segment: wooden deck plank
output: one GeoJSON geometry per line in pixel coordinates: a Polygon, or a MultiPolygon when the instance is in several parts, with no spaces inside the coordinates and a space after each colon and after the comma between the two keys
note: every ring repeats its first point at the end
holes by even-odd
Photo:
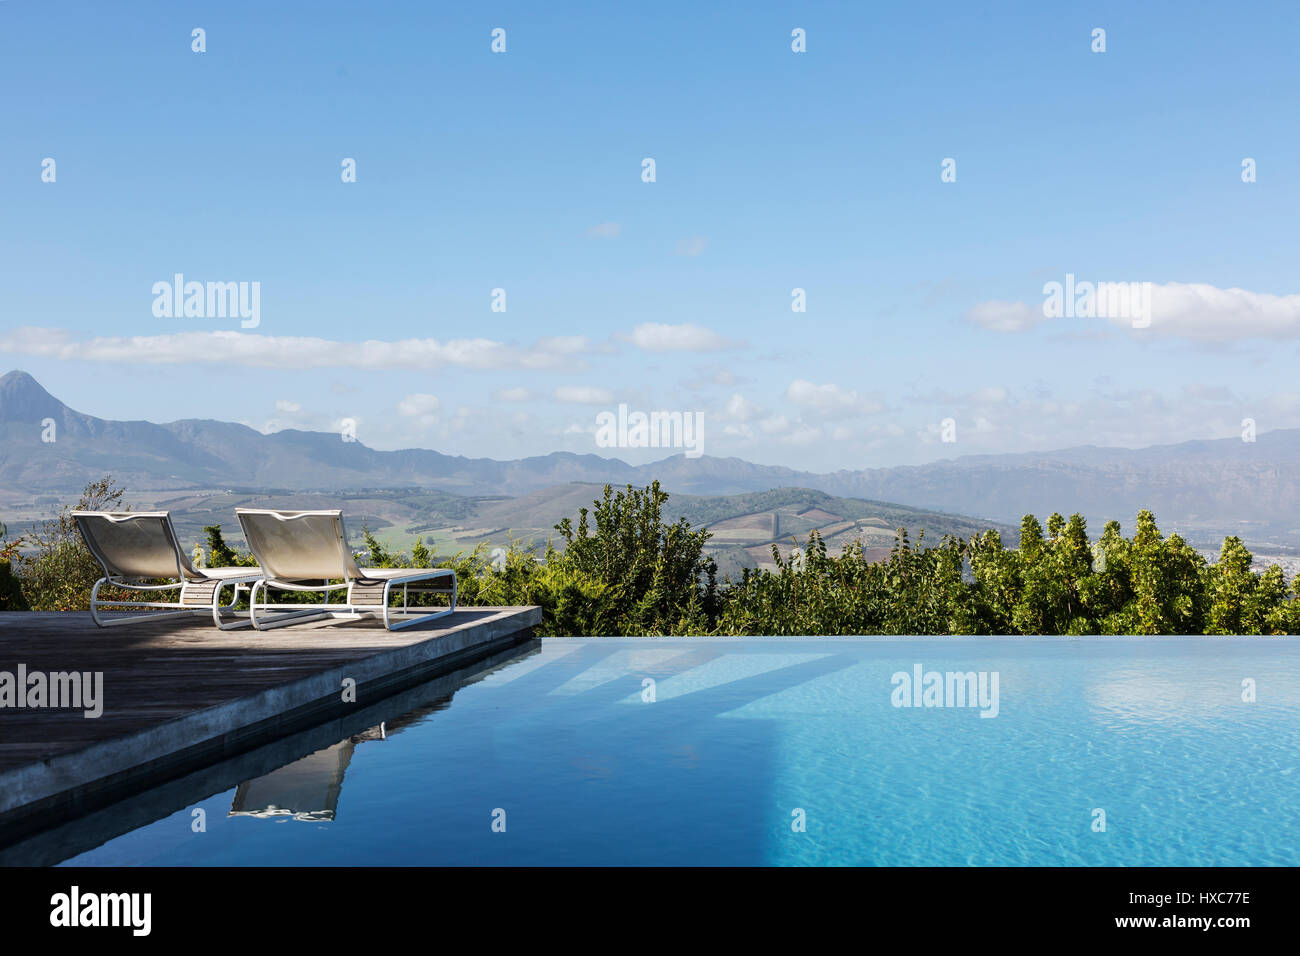
{"type": "Polygon", "coordinates": [[[205,618],[150,621],[104,629],[95,627],[88,614],[0,612],[0,671],[16,675],[21,663],[29,673],[77,672],[103,675],[103,714],[89,719],[79,710],[0,706],[0,822],[25,806],[53,799],[63,787],[77,791],[76,803],[84,805],[87,789],[169,759],[174,754],[225,754],[247,743],[242,737],[274,733],[280,713],[297,722],[336,702],[343,676],[355,675],[372,697],[447,658],[457,660],[516,636],[526,638],[540,618],[540,608],[466,608],[422,626],[391,632],[370,621],[311,622],[264,632],[247,629],[220,632],[205,618]]]}

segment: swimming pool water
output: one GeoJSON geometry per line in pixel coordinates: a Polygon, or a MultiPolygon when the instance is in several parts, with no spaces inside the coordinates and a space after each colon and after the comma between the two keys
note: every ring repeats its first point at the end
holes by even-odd
{"type": "Polygon", "coordinates": [[[387,716],[382,725],[323,748],[68,859],[79,865],[410,864],[1300,865],[1300,645],[1283,638],[1088,639],[548,639],[458,688],[453,697],[387,716]],[[970,672],[997,677],[997,715],[983,718],[979,706],[902,707],[895,674],[914,674],[970,672]],[[195,832],[196,808],[207,818],[204,832],[195,832]]]}

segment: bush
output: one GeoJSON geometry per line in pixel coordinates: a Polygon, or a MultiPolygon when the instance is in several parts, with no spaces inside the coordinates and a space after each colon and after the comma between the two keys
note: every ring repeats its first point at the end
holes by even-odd
{"type": "Polygon", "coordinates": [[[547,566],[561,569],[553,585],[572,599],[581,593],[598,594],[609,606],[600,619],[608,622],[609,629],[594,633],[657,635],[705,629],[716,615],[718,596],[715,562],[702,554],[710,535],[706,530],[693,531],[685,518],[670,526],[662,522],[662,507],[669,497],[656,482],[642,490],[629,486],[615,494],[607,484],[602,499],[593,502],[594,510],[581,509],[576,529],[567,517],[554,527],[566,542],[562,556],[548,549],[547,566]]]}
{"type": "Polygon", "coordinates": [[[1259,574],[1251,571],[1252,555],[1236,537],[1226,539],[1219,560],[1212,566],[1177,534],[1163,539],[1150,512],[1142,511],[1133,540],[1123,539],[1118,522],[1109,523],[1096,546],[1090,546],[1083,517],[1051,515],[1046,531],[1032,514],[1023,518],[1019,549],[1005,550],[997,533],[990,530],[965,542],[949,539],[934,548],[913,547],[901,528],[889,559],[875,566],[864,561],[860,546],[850,546],[837,558],[827,558],[823,542],[813,533],[799,568],[773,554],[779,568],[771,573],[746,570],[740,583],[724,588],[717,632],[728,634],[1005,634],[1034,635],[1093,634],[1292,634],[1300,632],[1300,598],[1276,565],[1259,574]]]}
{"type": "MultiPolygon", "coordinates": [[[[124,491],[109,475],[99,481],[88,484],[77,504],[63,507],[54,519],[43,522],[31,538],[37,549],[34,556],[20,558],[17,570],[24,598],[32,610],[88,610],[91,591],[96,581],[103,576],[103,569],[85,545],[76,529],[71,513],[76,510],[107,511],[129,510],[122,504],[124,491]]],[[[109,599],[126,599],[122,593],[110,595],[106,589],[102,594],[109,599]]]]}
{"type": "MultiPolygon", "coordinates": [[[[868,562],[859,543],[832,557],[815,530],[799,552],[785,559],[774,545],[775,571],[745,569],[740,580],[718,583],[715,563],[704,552],[710,534],[682,520],[668,526],[661,517],[668,496],[656,482],[643,489],[605,487],[602,498],[554,527],[565,547],[549,544],[541,557],[517,540],[491,560],[484,545],[439,562],[419,539],[409,556],[391,553],[365,528],[366,563],[375,567],[448,567],[456,570],[461,605],[539,605],[543,611],[540,636],[665,635],[1040,634],[1294,634],[1300,632],[1300,598],[1276,566],[1260,574],[1251,570],[1252,556],[1238,538],[1229,537],[1212,565],[1176,534],[1164,538],[1149,511],[1139,512],[1133,539],[1124,538],[1119,523],[1109,521],[1096,543],[1090,543],[1083,517],[1051,514],[1045,527],[1031,514],[1022,519],[1019,547],[1008,550],[995,530],[927,547],[922,531],[915,542],[900,528],[888,559],[868,562]]],[[[101,573],[64,510],[34,537],[38,553],[15,566],[22,588],[15,587],[8,563],[17,545],[0,546],[0,608],[85,609],[91,587],[101,573]]],[[[218,525],[205,528],[209,564],[246,566],[255,561],[225,544],[218,525]]],[[[77,508],[119,509],[123,492],[108,478],[88,486],[77,508]]],[[[316,593],[277,592],[278,602],[320,600],[316,593]]],[[[442,597],[426,596],[423,603],[441,603],[442,597]]]]}
{"type": "Polygon", "coordinates": [[[23,595],[20,583],[13,573],[12,562],[17,556],[22,539],[7,541],[7,527],[0,521],[0,611],[24,611],[30,609],[23,595]]]}

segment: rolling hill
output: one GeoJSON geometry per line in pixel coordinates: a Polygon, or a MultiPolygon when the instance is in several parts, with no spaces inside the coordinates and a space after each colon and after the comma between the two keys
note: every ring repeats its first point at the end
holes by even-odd
{"type": "MultiPolygon", "coordinates": [[[[440,557],[484,547],[488,553],[513,541],[540,554],[550,542],[563,547],[553,526],[566,516],[573,519],[603,493],[602,484],[568,483],[542,489],[517,498],[471,497],[418,489],[364,489],[339,493],[277,491],[253,492],[214,490],[148,492],[128,491],[127,500],[133,510],[170,510],[179,537],[187,549],[204,541],[204,526],[219,525],[230,544],[242,543],[234,509],[247,506],[300,510],[342,508],[352,547],[363,548],[363,530],[369,530],[392,551],[409,553],[417,538],[440,557]]],[[[994,525],[1008,544],[1016,543],[1015,529],[971,518],[907,508],[887,503],[836,498],[814,490],[786,488],[723,497],[670,494],[663,518],[672,523],[683,517],[695,527],[707,526],[713,536],[707,547],[723,574],[738,577],[742,567],[771,567],[773,544],[787,557],[792,547],[805,544],[810,530],[819,530],[832,554],[860,540],[869,559],[885,557],[900,526],[914,539],[924,530],[926,541],[937,541],[945,534],[967,537],[994,525]]],[[[3,515],[16,536],[54,509],[47,507],[3,515]]]]}
{"type": "MultiPolygon", "coordinates": [[[[794,488],[818,491],[835,498],[894,502],[897,506],[1016,523],[1024,513],[1082,512],[1094,529],[1111,517],[1130,527],[1139,508],[1154,510],[1162,529],[1179,531],[1195,543],[1216,544],[1224,534],[1239,534],[1252,543],[1286,550],[1300,547],[1300,428],[1262,432],[1253,444],[1230,438],[1133,449],[1081,446],[1048,452],[962,456],[918,466],[846,469],[823,475],[726,458],[674,456],[640,467],[612,458],[563,452],[510,461],[446,455],[422,448],[380,452],[334,434],[288,430],[266,435],[242,425],[208,420],[185,420],[165,424],[108,421],[69,409],[24,372],[12,371],[0,379],[0,507],[38,495],[66,496],[110,471],[131,490],[152,493],[201,489],[335,493],[351,489],[426,489],[472,497],[521,498],[568,483],[646,484],[654,478],[679,495],[718,496],[794,488]],[[57,442],[41,442],[42,421],[56,422],[57,442]]],[[[483,531],[498,521],[485,513],[483,531]]]]}

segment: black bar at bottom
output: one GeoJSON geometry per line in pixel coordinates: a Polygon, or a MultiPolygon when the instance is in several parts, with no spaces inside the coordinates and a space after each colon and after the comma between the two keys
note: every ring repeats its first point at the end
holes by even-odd
{"type": "Polygon", "coordinates": [[[590,869],[270,868],[65,868],[0,870],[0,922],[7,940],[77,935],[81,941],[144,938],[146,898],[148,938],[172,942],[287,942],[337,946],[351,940],[374,945],[376,935],[427,933],[442,922],[459,933],[469,926],[495,949],[501,932],[534,932],[536,944],[565,935],[591,943],[594,928],[616,932],[621,924],[632,939],[667,942],[691,924],[725,925],[733,941],[772,932],[845,928],[864,941],[891,927],[926,943],[1134,938],[1146,942],[1199,938],[1225,945],[1274,937],[1293,927],[1295,871],[1284,869],[859,869],[599,870],[590,869]],[[84,922],[113,922],[118,926],[84,926],[84,922]]]}

